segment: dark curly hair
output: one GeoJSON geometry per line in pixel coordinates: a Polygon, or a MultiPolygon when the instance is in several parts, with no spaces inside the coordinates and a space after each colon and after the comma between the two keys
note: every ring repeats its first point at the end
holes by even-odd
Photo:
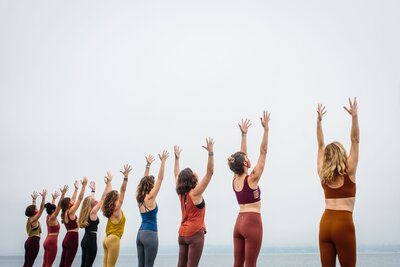
{"type": "Polygon", "coordinates": [[[114,211],[116,206],[116,201],[118,200],[119,196],[119,194],[117,190],[113,190],[109,192],[108,192],[105,198],[104,202],[102,206],[102,211],[104,216],[108,218],[110,218],[114,211]]]}
{"type": "Polygon", "coordinates": [[[49,202],[47,203],[46,203],[44,207],[46,208],[46,211],[48,215],[51,215],[56,209],[56,205],[49,202]]]}
{"type": "Polygon", "coordinates": [[[25,215],[28,217],[30,217],[34,215],[36,210],[36,205],[31,205],[27,206],[27,207],[25,211],[25,215]]]}
{"type": "Polygon", "coordinates": [[[147,194],[151,191],[154,186],[155,181],[155,177],[151,175],[149,176],[144,176],[140,181],[137,187],[136,195],[136,199],[139,204],[143,203],[146,195],[147,194]]]}
{"type": "Polygon", "coordinates": [[[246,153],[242,152],[237,152],[233,154],[228,158],[228,164],[231,171],[238,175],[242,175],[244,172],[244,165],[243,165],[246,159],[246,153]]]}
{"type": "Polygon", "coordinates": [[[179,173],[178,177],[178,181],[176,186],[176,190],[177,194],[182,195],[186,194],[187,193],[197,185],[197,178],[194,174],[192,170],[189,168],[185,168],[179,173]]]}
{"type": "Polygon", "coordinates": [[[70,207],[71,198],[69,197],[65,197],[61,202],[61,220],[63,224],[64,222],[65,213],[70,207]]]}

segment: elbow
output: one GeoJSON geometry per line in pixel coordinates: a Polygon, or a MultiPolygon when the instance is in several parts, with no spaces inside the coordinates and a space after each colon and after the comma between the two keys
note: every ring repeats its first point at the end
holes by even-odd
{"type": "Polygon", "coordinates": [[[261,156],[262,155],[266,155],[267,153],[267,148],[261,148],[260,151],[261,156]]]}
{"type": "Polygon", "coordinates": [[[351,140],[352,143],[357,143],[358,145],[359,141],[359,136],[354,136],[356,137],[352,137],[351,140]]]}
{"type": "Polygon", "coordinates": [[[214,173],[214,168],[212,168],[208,170],[207,173],[208,175],[212,176],[214,173]]]}

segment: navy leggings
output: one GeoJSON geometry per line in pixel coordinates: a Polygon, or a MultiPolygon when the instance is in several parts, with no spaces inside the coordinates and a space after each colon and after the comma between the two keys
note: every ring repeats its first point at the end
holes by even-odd
{"type": "Polygon", "coordinates": [[[136,244],[137,246],[138,264],[139,267],[153,267],[158,250],[158,236],[157,232],[149,230],[139,230],[137,235],[136,244]]]}
{"type": "Polygon", "coordinates": [[[35,260],[38,254],[40,245],[40,237],[36,236],[32,236],[27,239],[24,246],[25,248],[25,261],[23,267],[29,267],[33,266],[35,260]]]}
{"type": "Polygon", "coordinates": [[[91,267],[93,264],[96,257],[97,251],[97,236],[96,232],[85,232],[84,237],[83,237],[81,242],[82,252],[82,260],[81,267],[91,267]]]}

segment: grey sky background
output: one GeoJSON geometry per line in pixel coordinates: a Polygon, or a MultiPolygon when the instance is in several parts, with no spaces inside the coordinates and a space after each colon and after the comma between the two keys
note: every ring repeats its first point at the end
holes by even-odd
{"type": "MultiPolygon", "coordinates": [[[[257,160],[262,131],[259,120],[263,110],[271,111],[269,146],[266,166],[260,185],[262,193],[263,246],[317,246],[319,220],[324,208],[323,194],[316,171],[316,103],[324,103],[328,111],[323,121],[326,143],[339,139],[349,150],[351,118],[343,109],[348,97],[358,96],[361,138],[360,158],[357,176],[357,197],[354,215],[358,245],[400,244],[399,143],[400,85],[400,5],[398,1],[243,1],[85,1],[2,1],[0,7],[0,168],[2,179],[0,208],[3,212],[1,254],[22,253],[26,235],[24,209],[31,201],[30,192],[45,188],[52,191],[67,183],[72,189],[74,180],[86,176],[97,182],[97,194],[99,198],[104,186],[102,179],[107,169],[114,173],[113,187],[119,189],[122,179],[120,171],[126,162],[134,166],[123,207],[127,220],[121,247],[134,247],[140,217],[135,201],[136,185],[143,174],[146,154],[168,149],[171,155],[167,162],[165,178],[158,200],[160,245],[176,245],[181,214],[173,179],[173,144],[183,147],[181,167],[190,167],[201,175],[205,173],[207,154],[202,147],[206,136],[215,138],[215,174],[204,196],[207,205],[206,222],[208,230],[205,245],[232,245],[232,229],[239,209],[232,188],[232,176],[225,159],[240,148],[240,134],[237,124],[241,118],[250,118],[253,123],[248,134],[249,155],[254,164],[257,160]]],[[[100,214],[99,244],[104,237],[105,218],[100,214]]],[[[44,215],[41,220],[43,230],[42,243],[47,234],[44,215]]],[[[159,164],[157,159],[150,172],[157,175],[159,164]]],[[[63,239],[66,230],[62,227],[59,242],[63,239]]]]}

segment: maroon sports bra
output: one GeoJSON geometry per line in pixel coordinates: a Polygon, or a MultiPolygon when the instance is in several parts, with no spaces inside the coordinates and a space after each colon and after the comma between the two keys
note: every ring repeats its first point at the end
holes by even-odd
{"type": "Polygon", "coordinates": [[[240,191],[236,191],[234,187],[234,182],[235,178],[233,181],[233,189],[236,195],[237,200],[239,204],[246,204],[253,203],[257,202],[261,200],[260,195],[261,195],[261,191],[259,187],[257,185],[257,189],[253,189],[249,187],[248,180],[248,175],[247,175],[244,180],[243,189],[240,191]]]}

